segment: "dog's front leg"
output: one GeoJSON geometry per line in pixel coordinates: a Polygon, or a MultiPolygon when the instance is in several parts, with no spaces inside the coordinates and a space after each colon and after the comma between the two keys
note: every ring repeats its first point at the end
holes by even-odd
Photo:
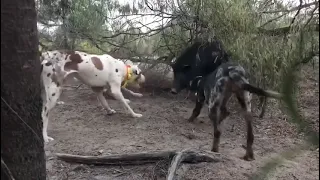
{"type": "Polygon", "coordinates": [[[197,100],[195,108],[193,110],[192,114],[188,120],[189,122],[193,122],[195,118],[197,118],[198,117],[200,113],[204,103],[205,97],[198,93],[197,94],[197,100]]]}
{"type": "Polygon", "coordinates": [[[49,117],[49,109],[48,109],[46,104],[44,103],[45,104],[42,110],[42,114],[43,126],[43,138],[46,143],[50,141],[51,141],[55,140],[53,138],[48,136],[47,130],[49,118],[48,115],[49,117]]]}
{"type": "Polygon", "coordinates": [[[61,86],[57,86],[57,84],[49,81],[43,81],[44,85],[44,87],[42,96],[43,106],[42,111],[43,129],[43,138],[46,143],[54,140],[53,138],[48,136],[48,132],[47,131],[49,119],[49,115],[51,111],[55,106],[57,104],[57,100],[58,100],[60,96],[62,91],[61,86]]]}
{"type": "Polygon", "coordinates": [[[126,88],[122,87],[121,89],[126,92],[130,94],[135,97],[141,97],[144,96],[140,93],[136,93],[126,88]]]}
{"type": "Polygon", "coordinates": [[[129,110],[130,114],[134,117],[142,117],[142,114],[135,113],[131,108],[126,100],[123,95],[121,91],[121,85],[118,83],[110,83],[110,85],[111,91],[115,99],[116,99],[122,102],[127,109],[129,110]]]}
{"type": "Polygon", "coordinates": [[[193,122],[199,115],[203,106],[204,100],[197,98],[196,106],[193,110],[191,115],[188,120],[189,122],[193,122]]]}

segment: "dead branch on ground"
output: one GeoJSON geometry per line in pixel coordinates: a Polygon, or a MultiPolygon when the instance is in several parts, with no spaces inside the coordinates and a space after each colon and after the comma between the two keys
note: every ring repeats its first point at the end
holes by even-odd
{"type": "Polygon", "coordinates": [[[103,156],[87,156],[75,155],[59,153],[56,154],[57,158],[64,161],[72,163],[79,163],[92,165],[142,165],[147,164],[154,163],[165,160],[167,161],[171,161],[171,165],[168,169],[168,173],[167,180],[171,180],[175,179],[176,173],[181,163],[189,163],[214,162],[221,162],[222,160],[220,154],[206,151],[200,151],[185,150],[181,151],[158,151],[138,153],[128,154],[109,155],[103,156]]]}
{"type": "MultiPolygon", "coordinates": [[[[169,160],[173,158],[180,151],[155,151],[151,152],[148,152],[128,154],[107,155],[105,156],[86,156],[58,153],[56,155],[58,159],[68,162],[73,163],[91,164],[98,165],[139,165],[151,163],[154,163],[160,160],[169,160]]],[[[182,162],[187,163],[213,162],[218,162],[222,160],[219,154],[210,152],[202,151],[193,151],[189,150],[184,152],[184,158],[182,162]]]]}
{"type": "Polygon", "coordinates": [[[178,170],[179,166],[186,156],[186,153],[183,151],[179,152],[174,156],[174,157],[171,162],[171,164],[168,170],[167,180],[174,180],[175,178],[176,171],[178,170]]]}

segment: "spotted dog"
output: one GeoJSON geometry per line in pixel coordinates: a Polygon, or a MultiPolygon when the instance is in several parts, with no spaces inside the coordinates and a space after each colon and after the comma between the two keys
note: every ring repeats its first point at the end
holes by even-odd
{"type": "Polygon", "coordinates": [[[230,63],[224,63],[217,68],[214,72],[206,76],[198,76],[190,81],[190,90],[196,92],[197,96],[196,106],[193,110],[192,114],[188,120],[192,122],[199,115],[204,103],[208,104],[208,111],[209,117],[213,123],[214,134],[212,151],[217,152],[219,151],[219,145],[221,133],[220,125],[223,120],[230,114],[227,109],[227,103],[233,93],[236,97],[242,109],[244,118],[246,120],[247,130],[247,140],[246,153],[243,158],[249,161],[254,159],[254,155],[252,147],[254,138],[252,127],[251,100],[251,93],[253,93],[262,96],[280,99],[282,96],[280,93],[261,89],[250,84],[246,76],[246,72],[242,66],[233,64],[229,62],[230,63]]]}
{"type": "Polygon", "coordinates": [[[125,99],[121,91],[125,91],[136,97],[142,97],[142,94],[133,92],[125,87],[129,84],[140,84],[145,82],[145,78],[138,66],[132,65],[125,65],[124,62],[118,60],[107,54],[101,55],[95,55],[77,51],[48,51],[42,53],[40,58],[41,62],[41,74],[43,107],[42,111],[43,125],[43,137],[45,142],[47,142],[54,139],[47,135],[47,130],[50,112],[55,106],[61,94],[63,82],[67,76],[72,76],[88,86],[96,93],[98,99],[107,112],[107,114],[113,114],[117,112],[110,107],[102,93],[106,90],[106,89],[111,92],[112,96],[116,99],[120,101],[133,117],[142,117],[142,114],[135,113],[128,104],[129,100],[125,99]]]}

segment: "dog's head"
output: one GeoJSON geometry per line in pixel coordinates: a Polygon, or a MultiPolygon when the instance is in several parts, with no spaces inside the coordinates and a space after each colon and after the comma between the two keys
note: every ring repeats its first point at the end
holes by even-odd
{"type": "Polygon", "coordinates": [[[139,84],[141,84],[145,82],[145,76],[143,75],[141,69],[137,66],[139,65],[133,65],[131,66],[132,70],[132,78],[133,78],[135,79],[133,80],[139,84]]]}
{"type": "Polygon", "coordinates": [[[139,88],[140,88],[140,84],[143,84],[145,81],[145,77],[142,73],[141,69],[137,66],[139,65],[130,65],[129,67],[131,70],[130,76],[131,76],[128,82],[128,85],[132,87],[139,88]]]}

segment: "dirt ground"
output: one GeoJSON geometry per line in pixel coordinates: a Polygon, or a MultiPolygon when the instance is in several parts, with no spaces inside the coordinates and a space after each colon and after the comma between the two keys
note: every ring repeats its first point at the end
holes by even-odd
{"type": "MultiPolygon", "coordinates": [[[[49,180],[132,180],[165,179],[167,167],[165,162],[141,166],[115,166],[111,167],[71,164],[60,161],[55,158],[54,153],[66,153],[82,155],[100,155],[159,150],[181,150],[187,148],[210,150],[212,142],[212,126],[207,115],[206,106],[195,123],[188,123],[186,120],[192,111],[194,104],[191,100],[184,100],[185,95],[174,96],[166,92],[161,93],[141,92],[145,95],[141,99],[129,97],[131,106],[136,112],[144,114],[142,118],[135,119],[130,117],[118,101],[108,100],[109,104],[118,112],[111,116],[106,115],[93,93],[86,86],[76,90],[67,87],[60,98],[66,103],[62,105],[57,105],[50,117],[48,135],[56,139],[45,146],[47,157],[47,174],[49,180]]],[[[246,143],[245,122],[239,114],[239,106],[233,99],[230,103],[229,110],[233,114],[224,121],[220,149],[220,153],[226,157],[223,162],[215,163],[184,164],[180,167],[179,174],[180,179],[191,180],[237,180],[247,179],[269,160],[277,154],[303,143],[303,138],[292,124],[288,122],[289,118],[275,101],[270,100],[264,119],[255,118],[254,125],[255,142],[254,140],[255,161],[248,162],[241,159],[245,152],[241,146],[246,143]]],[[[271,179],[288,180],[314,180],[319,179],[319,149],[311,148],[295,156],[294,160],[287,160],[281,165],[276,170],[270,177],[271,179]]],[[[303,114],[316,130],[319,131],[319,67],[313,68],[308,66],[303,68],[300,85],[300,108],[303,114]]],[[[259,114],[256,108],[257,101],[253,100],[253,114],[259,114]]]]}

